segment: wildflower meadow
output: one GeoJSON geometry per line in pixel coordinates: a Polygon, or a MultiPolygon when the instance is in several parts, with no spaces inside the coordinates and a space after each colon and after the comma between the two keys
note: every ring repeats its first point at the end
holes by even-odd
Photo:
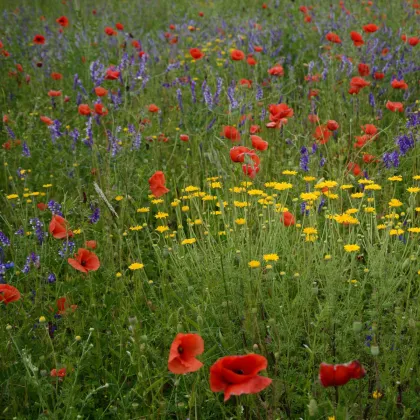
{"type": "Polygon", "coordinates": [[[159,0],[102,1],[84,0],[0,0],[0,419],[329,419],[420,419],[420,131],[420,0],[321,0],[304,3],[290,0],[215,0],[211,1],[159,0]]]}

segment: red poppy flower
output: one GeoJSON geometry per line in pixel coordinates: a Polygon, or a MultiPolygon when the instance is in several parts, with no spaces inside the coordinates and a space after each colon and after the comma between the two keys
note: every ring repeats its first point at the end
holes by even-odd
{"type": "Polygon", "coordinates": [[[386,108],[390,110],[390,111],[397,112],[403,112],[404,110],[404,105],[400,102],[395,102],[387,101],[386,106],[386,108]]]}
{"type": "Polygon", "coordinates": [[[360,63],[358,66],[358,71],[360,76],[368,76],[370,72],[370,66],[364,63],[360,63]]]}
{"type": "Polygon", "coordinates": [[[40,116],[40,120],[45,123],[45,124],[50,125],[54,124],[53,120],[52,120],[48,117],[44,116],[40,116]]]}
{"type": "Polygon", "coordinates": [[[113,36],[117,34],[117,32],[111,27],[105,27],[104,32],[109,36],[113,36]]]}
{"type": "Polygon", "coordinates": [[[166,188],[165,185],[166,182],[164,174],[162,171],[156,171],[148,180],[151,192],[157,198],[169,192],[169,189],[166,188]]]}
{"type": "Polygon", "coordinates": [[[361,89],[365,87],[370,85],[370,82],[367,81],[360,77],[353,77],[350,82],[350,86],[359,89],[361,89]]]}
{"type": "Polygon", "coordinates": [[[313,136],[320,144],[324,144],[327,143],[332,134],[330,130],[328,129],[326,125],[321,125],[317,126],[314,133],[313,132],[313,136]]]}
{"type": "Polygon", "coordinates": [[[380,80],[384,78],[385,76],[386,75],[382,72],[376,72],[373,74],[373,78],[376,80],[380,80]]]}
{"type": "Polygon", "coordinates": [[[52,369],[50,373],[50,376],[53,377],[57,377],[62,378],[66,376],[66,368],[62,368],[57,371],[57,369],[52,369]]]}
{"type": "Polygon", "coordinates": [[[245,154],[250,154],[254,153],[254,151],[244,146],[236,146],[230,149],[230,157],[233,162],[244,162],[245,158],[245,154]]]}
{"type": "Polygon", "coordinates": [[[204,365],[194,357],[201,354],[204,352],[204,342],[201,336],[197,334],[186,334],[178,333],[171,345],[168,362],[168,368],[172,373],[179,374],[183,374],[196,371],[204,365]]]}
{"type": "Polygon", "coordinates": [[[253,47],[255,52],[261,52],[263,51],[263,47],[259,46],[255,46],[253,47]]]}
{"type": "Polygon", "coordinates": [[[66,297],[62,297],[56,300],[58,301],[56,302],[58,310],[58,314],[62,315],[66,314],[67,310],[70,309],[71,309],[74,313],[78,306],[76,305],[70,305],[67,300],[66,297]]]}
{"type": "Polygon", "coordinates": [[[360,33],[353,31],[351,33],[350,31],[350,36],[353,42],[356,47],[362,46],[364,43],[364,41],[362,36],[360,33]]]}
{"type": "Polygon", "coordinates": [[[85,242],[86,247],[92,249],[96,249],[97,245],[97,242],[94,240],[89,240],[85,242]]]}
{"type": "Polygon", "coordinates": [[[189,136],[185,134],[181,134],[180,136],[180,140],[184,142],[188,142],[189,140],[189,136]]]}
{"type": "Polygon", "coordinates": [[[260,158],[255,153],[252,149],[250,153],[244,153],[244,162],[246,162],[242,165],[242,169],[243,173],[252,179],[254,179],[257,173],[259,172],[260,168],[260,158]]]}
{"type": "Polygon", "coordinates": [[[283,212],[280,218],[280,219],[284,225],[284,226],[288,227],[289,226],[295,225],[295,219],[293,215],[293,214],[288,211],[284,211],[286,212],[283,212]]]}
{"type": "Polygon", "coordinates": [[[308,12],[308,8],[307,7],[302,5],[302,6],[299,7],[299,11],[300,11],[305,14],[309,13],[308,12]]]}
{"type": "Polygon", "coordinates": [[[249,129],[250,134],[255,134],[259,132],[260,132],[260,126],[258,125],[251,125],[250,130],[249,129]]]}
{"type": "Polygon", "coordinates": [[[132,46],[136,49],[141,49],[141,45],[139,41],[135,40],[134,39],[131,43],[132,46]]]}
{"type": "Polygon", "coordinates": [[[51,73],[51,78],[55,80],[61,80],[63,77],[64,76],[60,73],[54,72],[51,73]]]}
{"type": "Polygon", "coordinates": [[[118,79],[120,75],[120,71],[116,70],[114,70],[111,68],[109,69],[107,69],[106,73],[105,80],[116,80],[118,79]]]}
{"type": "Polygon", "coordinates": [[[34,36],[33,41],[34,44],[42,45],[45,44],[45,37],[42,35],[38,34],[34,36]]]}
{"type": "Polygon", "coordinates": [[[367,33],[372,33],[376,32],[379,28],[377,25],[373,24],[369,24],[364,26],[363,25],[363,30],[367,33]]]}
{"type": "Polygon", "coordinates": [[[240,61],[244,59],[245,57],[245,55],[243,51],[234,49],[231,53],[231,59],[235,61],[240,61]]]}
{"type": "Polygon", "coordinates": [[[327,122],[327,126],[328,130],[332,131],[336,131],[339,127],[339,124],[334,120],[330,120],[327,122]]]}
{"type": "MultiPolygon", "coordinates": [[[[288,105],[284,103],[279,103],[281,104],[273,104],[269,105],[269,111],[271,117],[272,115],[274,120],[275,120],[292,117],[294,113],[292,108],[288,107],[288,105]]],[[[272,121],[271,118],[270,121],[272,121]]]]}
{"type": "Polygon", "coordinates": [[[356,142],[354,145],[355,148],[361,148],[365,146],[368,141],[372,140],[372,136],[366,134],[362,136],[357,136],[355,137],[357,141],[356,142]]]}
{"type": "Polygon", "coordinates": [[[92,111],[87,104],[80,104],[78,108],[78,111],[80,115],[82,115],[86,116],[90,115],[92,111]]]}
{"type": "Polygon", "coordinates": [[[68,229],[68,224],[67,220],[62,217],[58,215],[53,215],[52,219],[49,225],[49,231],[55,239],[63,239],[68,237],[72,237],[73,235],[72,231],[68,229]]]}
{"type": "Polygon", "coordinates": [[[202,59],[205,55],[200,49],[196,48],[191,48],[189,52],[190,52],[190,54],[193,59],[198,60],[202,59]]]}
{"type": "Polygon", "coordinates": [[[344,364],[333,364],[321,363],[319,373],[319,378],[321,383],[323,387],[337,386],[341,386],[346,384],[352,379],[359,379],[363,378],[366,374],[365,370],[358,360],[357,360],[344,364]]]}
{"type": "Polygon", "coordinates": [[[108,94],[108,90],[102,87],[98,86],[99,87],[95,87],[95,94],[100,97],[102,97],[108,94]]]}
{"type": "Polygon", "coordinates": [[[56,21],[60,26],[64,27],[68,27],[69,25],[69,21],[67,17],[66,16],[62,16],[58,18],[57,17],[56,21]]]}
{"type": "Polygon", "coordinates": [[[338,43],[338,44],[342,43],[342,42],[339,36],[336,34],[332,32],[329,32],[328,34],[327,32],[326,39],[329,41],[333,43],[338,43]]]}
{"type": "Polygon", "coordinates": [[[364,153],[363,156],[363,161],[366,163],[371,163],[377,161],[377,160],[376,156],[370,154],[364,153]]]}
{"type": "Polygon", "coordinates": [[[21,296],[19,290],[12,286],[7,284],[0,284],[0,303],[2,302],[6,305],[7,305],[12,302],[19,300],[21,296]]]}
{"type": "Polygon", "coordinates": [[[249,88],[253,87],[252,86],[252,80],[244,79],[240,79],[239,84],[242,86],[247,86],[249,88]]]}
{"type": "Polygon", "coordinates": [[[284,70],[282,66],[278,64],[268,70],[268,73],[273,76],[283,76],[284,74],[284,70]]]}
{"type": "Polygon", "coordinates": [[[62,95],[62,92],[60,91],[51,90],[48,92],[48,96],[53,97],[57,97],[62,95]]]}
{"type": "Polygon", "coordinates": [[[117,24],[115,25],[117,30],[122,31],[124,30],[124,28],[123,24],[119,23],[115,23],[117,24]]]}
{"type": "Polygon", "coordinates": [[[40,211],[44,211],[48,208],[47,204],[40,202],[42,203],[38,203],[37,206],[37,207],[40,211]]]}
{"type": "Polygon", "coordinates": [[[414,47],[415,46],[420,43],[420,39],[417,37],[410,37],[408,40],[409,45],[414,47]]]}
{"type": "Polygon", "coordinates": [[[309,23],[312,21],[312,17],[309,15],[305,15],[304,18],[304,22],[309,23]]]}
{"type": "Polygon", "coordinates": [[[392,88],[396,89],[400,89],[404,90],[408,89],[408,85],[407,84],[404,80],[398,80],[394,79],[391,83],[392,88]]]}
{"type": "Polygon", "coordinates": [[[255,149],[262,151],[263,151],[267,150],[268,146],[268,142],[264,141],[261,137],[255,135],[251,135],[251,139],[252,145],[255,149]]]}
{"type": "Polygon", "coordinates": [[[96,103],[94,106],[95,113],[98,115],[103,116],[107,115],[108,114],[108,110],[100,103],[96,103]]]}
{"type": "Polygon", "coordinates": [[[94,271],[98,270],[100,266],[100,262],[96,254],[87,250],[83,248],[79,248],[78,253],[74,255],[74,259],[68,257],[68,262],[73,268],[84,273],[88,273],[90,271],[94,271]]]}
{"type": "Polygon", "coordinates": [[[256,59],[250,54],[249,54],[246,61],[247,61],[247,64],[251,66],[255,66],[257,63],[256,59]]]}
{"type": "Polygon", "coordinates": [[[314,114],[309,114],[308,117],[309,122],[313,123],[317,123],[319,122],[319,118],[318,115],[314,114]]]}
{"type": "Polygon", "coordinates": [[[158,107],[154,104],[150,104],[148,108],[148,111],[154,113],[156,113],[160,111],[160,108],[158,107]]]}
{"type": "Polygon", "coordinates": [[[236,141],[240,141],[240,134],[238,130],[235,127],[231,126],[224,126],[221,135],[230,140],[234,142],[236,141]]]}
{"type": "Polygon", "coordinates": [[[23,72],[24,71],[22,65],[20,64],[16,64],[16,68],[19,72],[23,72]]]}
{"type": "Polygon", "coordinates": [[[200,17],[203,17],[204,15],[205,14],[201,11],[198,13],[200,17]]]}
{"type": "Polygon", "coordinates": [[[351,162],[349,162],[348,166],[347,164],[347,169],[348,171],[352,171],[355,176],[359,176],[362,172],[361,168],[360,167],[357,163],[351,162]]]}
{"type": "Polygon", "coordinates": [[[366,124],[362,126],[361,125],[361,129],[365,132],[363,133],[373,136],[377,133],[378,130],[376,126],[372,124],[366,124]]]}
{"type": "Polygon", "coordinates": [[[252,354],[241,356],[228,356],[220,358],[214,363],[210,369],[210,387],[213,392],[224,392],[224,401],[227,401],[232,395],[251,394],[257,393],[268,387],[272,381],[269,377],[258,376],[258,372],[267,368],[267,359],[260,355],[252,354]]]}

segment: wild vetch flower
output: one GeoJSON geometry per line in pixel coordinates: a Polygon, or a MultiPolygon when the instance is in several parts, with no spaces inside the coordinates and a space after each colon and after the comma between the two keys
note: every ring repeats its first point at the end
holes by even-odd
{"type": "Polygon", "coordinates": [[[12,139],[14,139],[12,140],[16,139],[16,136],[12,129],[7,125],[6,124],[6,129],[8,133],[8,136],[12,139]]]}
{"type": "Polygon", "coordinates": [[[301,155],[300,162],[300,167],[303,171],[308,172],[309,170],[308,166],[309,160],[309,156],[308,151],[306,147],[302,147],[300,151],[301,155]]]}
{"type": "Polygon", "coordinates": [[[86,123],[86,127],[85,131],[86,133],[86,138],[83,140],[84,144],[91,148],[93,144],[93,140],[92,121],[92,117],[89,117],[86,123]]]}
{"type": "Polygon", "coordinates": [[[47,278],[47,282],[51,284],[56,282],[56,277],[54,273],[50,273],[47,278]]]}
{"type": "Polygon", "coordinates": [[[193,103],[196,103],[196,90],[195,92],[196,83],[193,79],[191,82],[191,91],[192,99],[193,103]]]}
{"type": "Polygon", "coordinates": [[[58,254],[63,258],[70,255],[71,254],[73,254],[76,244],[72,241],[64,241],[62,245],[62,249],[58,251],[58,254]]]}
{"type": "Polygon", "coordinates": [[[220,94],[222,89],[223,84],[223,80],[221,77],[217,77],[216,82],[216,91],[213,97],[213,102],[214,104],[218,104],[220,98],[220,94]]]}
{"type": "Polygon", "coordinates": [[[2,245],[3,246],[10,246],[10,240],[4,233],[0,231],[0,242],[2,245]]]}
{"type": "Polygon", "coordinates": [[[63,135],[64,134],[60,131],[61,127],[61,122],[58,120],[54,120],[53,124],[48,127],[50,131],[52,141],[53,141],[54,144],[56,140],[57,139],[63,135]]]}
{"type": "Polygon", "coordinates": [[[375,102],[374,96],[372,92],[370,92],[369,95],[369,103],[371,107],[375,108],[376,105],[375,102]]]}
{"type": "Polygon", "coordinates": [[[92,204],[91,206],[92,213],[91,216],[89,218],[90,223],[95,224],[99,221],[100,217],[100,208],[98,207],[95,208],[92,204]]]}
{"type": "Polygon", "coordinates": [[[204,99],[205,102],[209,110],[211,110],[213,106],[213,102],[211,93],[208,85],[206,80],[204,80],[202,86],[202,92],[204,99]]]}
{"type": "Polygon", "coordinates": [[[15,233],[15,235],[23,236],[24,234],[24,230],[25,229],[22,228],[18,229],[15,233]]]}
{"type": "Polygon", "coordinates": [[[79,139],[80,134],[77,128],[76,128],[69,132],[69,136],[73,139],[72,146],[71,146],[73,151],[77,143],[78,137],[79,139]]]}
{"type": "Polygon", "coordinates": [[[35,232],[35,234],[40,245],[41,244],[42,244],[44,240],[45,236],[48,236],[47,232],[43,231],[43,223],[37,218],[33,218],[31,219],[30,220],[30,224],[35,232]]]}
{"type": "Polygon", "coordinates": [[[412,128],[416,127],[420,125],[420,112],[413,112],[415,113],[410,113],[408,116],[408,120],[406,124],[407,129],[408,128],[412,128]]]}
{"type": "Polygon", "coordinates": [[[400,155],[403,156],[411,149],[414,148],[415,144],[414,138],[412,133],[400,136],[396,139],[396,143],[399,147],[400,151],[400,155]]]}
{"type": "Polygon", "coordinates": [[[40,257],[34,253],[33,252],[26,258],[26,262],[25,265],[22,270],[23,273],[27,274],[30,270],[31,263],[35,268],[39,268],[40,264],[40,257]]]}
{"type": "Polygon", "coordinates": [[[321,156],[320,163],[320,167],[323,167],[325,164],[327,160],[326,158],[322,157],[322,154],[321,156]]]}
{"type": "Polygon", "coordinates": [[[178,105],[182,113],[183,111],[182,94],[181,89],[177,89],[176,94],[177,92],[177,97],[178,105]]]}
{"type": "Polygon", "coordinates": [[[28,146],[26,142],[27,141],[24,141],[22,147],[22,156],[29,157],[31,156],[31,154],[28,146]]]}
{"type": "Polygon", "coordinates": [[[238,102],[235,98],[234,96],[235,88],[235,82],[233,81],[227,90],[227,95],[230,103],[230,107],[231,109],[235,109],[239,107],[239,103],[238,102]]]}
{"type": "Polygon", "coordinates": [[[168,65],[165,72],[167,73],[175,69],[178,69],[180,66],[180,62],[178,61],[179,62],[172,63],[168,65]]]}
{"type": "Polygon", "coordinates": [[[207,129],[208,132],[211,128],[212,128],[215,123],[217,119],[215,118],[213,118],[208,125],[206,129],[207,129]]]}
{"type": "Polygon", "coordinates": [[[259,85],[257,85],[256,95],[255,97],[256,101],[258,101],[262,100],[263,96],[263,90],[261,86],[259,85]]]}
{"type": "Polygon", "coordinates": [[[62,217],[63,217],[63,213],[61,211],[62,205],[57,202],[53,200],[50,200],[47,204],[48,208],[54,216],[54,214],[61,216],[62,217]]]}

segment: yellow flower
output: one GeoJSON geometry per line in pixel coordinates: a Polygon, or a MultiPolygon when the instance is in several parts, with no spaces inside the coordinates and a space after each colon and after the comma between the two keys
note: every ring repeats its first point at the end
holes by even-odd
{"type": "Polygon", "coordinates": [[[379,391],[375,390],[372,395],[373,398],[375,399],[379,399],[381,398],[383,394],[382,395],[379,391]]]}
{"type": "Polygon", "coordinates": [[[366,207],[364,210],[365,213],[375,213],[375,208],[373,207],[366,207]]]}
{"type": "Polygon", "coordinates": [[[354,208],[349,208],[349,209],[345,211],[345,213],[350,215],[353,214],[357,213],[358,211],[358,209],[354,208]]]}
{"type": "Polygon", "coordinates": [[[401,182],[402,180],[402,176],[396,176],[398,175],[390,177],[387,179],[390,181],[396,181],[401,182]]]}
{"type": "Polygon", "coordinates": [[[354,217],[350,215],[345,213],[346,214],[336,215],[332,218],[340,224],[359,224],[359,221],[354,217]]]}
{"type": "Polygon", "coordinates": [[[279,256],[277,254],[273,253],[271,254],[267,254],[263,255],[263,257],[264,261],[268,262],[269,261],[275,261],[279,260],[279,256]]]}
{"type": "Polygon", "coordinates": [[[124,199],[124,197],[120,195],[116,196],[115,199],[116,201],[120,201],[124,199]]]}
{"type": "Polygon", "coordinates": [[[243,208],[248,206],[248,202],[244,201],[243,202],[239,201],[234,201],[234,206],[239,208],[243,208]]]}
{"type": "Polygon", "coordinates": [[[315,192],[302,193],[301,192],[300,197],[303,201],[313,201],[317,199],[320,195],[320,192],[317,191],[315,192]]]}
{"type": "Polygon", "coordinates": [[[161,233],[165,232],[169,230],[169,227],[167,226],[158,226],[155,230],[159,232],[160,233],[161,233]]]}
{"type": "Polygon", "coordinates": [[[289,170],[285,170],[281,173],[284,175],[291,175],[293,176],[297,174],[297,171],[289,170]]]}
{"type": "Polygon", "coordinates": [[[377,184],[370,184],[372,185],[367,185],[365,186],[365,190],[381,190],[381,186],[377,184]]]}
{"type": "Polygon", "coordinates": [[[122,275],[122,273],[118,272],[116,274],[117,279],[118,277],[119,279],[122,275]]]}
{"type": "Polygon", "coordinates": [[[414,233],[420,233],[420,228],[418,227],[411,227],[413,228],[408,228],[408,231],[414,233]]]}
{"type": "Polygon", "coordinates": [[[420,188],[418,187],[411,187],[407,188],[407,191],[410,193],[416,193],[420,192],[420,188]]]}
{"type": "Polygon", "coordinates": [[[202,200],[205,201],[215,201],[213,200],[217,199],[217,197],[210,195],[206,195],[202,197],[202,200]]]}
{"type": "Polygon", "coordinates": [[[148,207],[144,207],[137,209],[137,212],[140,213],[146,213],[150,211],[150,208],[148,207]]]}
{"type": "Polygon", "coordinates": [[[263,195],[264,193],[264,191],[256,189],[253,189],[248,191],[248,194],[252,196],[255,195],[263,195]]]}
{"type": "Polygon", "coordinates": [[[49,188],[53,186],[53,184],[45,184],[44,183],[43,188],[49,188]]]}
{"type": "Polygon", "coordinates": [[[316,189],[322,189],[326,187],[329,188],[333,188],[337,186],[339,184],[335,181],[328,180],[321,182],[320,182],[317,184],[315,186],[316,189]]]}
{"type": "Polygon", "coordinates": [[[131,226],[129,229],[129,230],[134,231],[138,231],[143,229],[143,227],[139,225],[135,225],[137,226],[131,226]]]}
{"type": "Polygon", "coordinates": [[[220,182],[212,182],[211,185],[211,187],[215,189],[219,189],[223,187],[222,186],[220,182]]]}
{"type": "Polygon", "coordinates": [[[192,238],[188,239],[184,239],[181,243],[181,245],[195,244],[194,243],[196,242],[196,238],[192,238]]]}
{"type": "Polygon", "coordinates": [[[246,192],[246,189],[242,187],[235,187],[232,189],[230,189],[231,192],[238,193],[246,192]]]}
{"type": "Polygon", "coordinates": [[[308,228],[304,228],[303,233],[307,235],[317,234],[318,232],[316,228],[310,227],[306,227],[308,228]]]}
{"type": "Polygon", "coordinates": [[[186,192],[190,192],[199,191],[200,189],[198,187],[194,186],[188,186],[183,190],[186,192]]]}
{"type": "Polygon", "coordinates": [[[81,233],[82,231],[82,229],[78,228],[80,229],[77,229],[73,230],[73,233],[77,235],[81,233]]]}
{"type": "Polygon", "coordinates": [[[310,182],[315,180],[316,178],[312,176],[307,176],[303,177],[303,180],[307,182],[310,182]]]}
{"type": "Polygon", "coordinates": [[[41,323],[45,323],[46,321],[46,320],[45,316],[41,316],[39,319],[40,324],[41,323]]]}
{"type": "Polygon", "coordinates": [[[249,262],[248,265],[251,268],[257,268],[261,266],[261,263],[260,262],[256,260],[253,260],[249,262]]]}
{"type": "Polygon", "coordinates": [[[278,182],[280,183],[275,183],[274,188],[275,190],[279,191],[283,191],[289,189],[290,189],[294,186],[290,183],[284,182],[278,182]]]}
{"type": "Polygon", "coordinates": [[[155,199],[151,200],[151,203],[154,204],[160,204],[164,202],[164,200],[162,199],[155,199]]]}
{"type": "Polygon", "coordinates": [[[332,259],[332,256],[330,254],[326,254],[324,257],[324,260],[328,260],[332,259]]]}
{"type": "Polygon", "coordinates": [[[6,198],[9,200],[14,199],[19,197],[18,194],[9,194],[11,195],[7,195],[6,198]]]}
{"type": "Polygon", "coordinates": [[[226,235],[226,231],[219,231],[218,234],[219,236],[223,236],[224,235],[225,236],[226,235]]]}
{"type": "Polygon", "coordinates": [[[355,193],[351,194],[351,198],[362,198],[364,197],[364,193],[358,192],[360,193],[355,193]]]}
{"type": "Polygon", "coordinates": [[[335,194],[328,191],[327,190],[324,194],[327,198],[332,199],[338,199],[338,194],[335,194]]]}
{"type": "Polygon", "coordinates": [[[177,207],[179,205],[180,201],[181,200],[175,200],[171,202],[171,207],[177,207]]]}
{"type": "Polygon", "coordinates": [[[128,268],[133,271],[136,270],[144,268],[144,264],[140,263],[132,263],[128,268]]]}
{"type": "Polygon", "coordinates": [[[399,207],[403,205],[403,203],[397,199],[394,198],[388,203],[390,207],[399,207]]]}
{"type": "Polygon", "coordinates": [[[348,245],[344,245],[344,250],[347,252],[355,252],[360,250],[360,246],[356,244],[346,244],[348,245]]]}
{"type": "Polygon", "coordinates": [[[160,219],[168,217],[169,214],[164,212],[158,212],[155,216],[156,219],[160,219]]]}
{"type": "Polygon", "coordinates": [[[392,236],[400,235],[404,233],[405,231],[401,229],[392,229],[389,231],[389,235],[392,236]]]}
{"type": "Polygon", "coordinates": [[[220,211],[211,211],[211,213],[209,214],[214,215],[220,215],[223,213],[220,211]]]}
{"type": "Polygon", "coordinates": [[[345,184],[340,187],[343,191],[344,190],[353,188],[353,185],[349,184],[345,184]]]}
{"type": "Polygon", "coordinates": [[[374,181],[366,179],[361,179],[357,182],[360,184],[373,184],[374,182],[374,181]]]}

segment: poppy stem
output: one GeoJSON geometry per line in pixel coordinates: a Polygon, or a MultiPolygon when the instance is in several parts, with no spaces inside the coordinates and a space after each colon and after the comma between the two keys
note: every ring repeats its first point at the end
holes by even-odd
{"type": "MultiPolygon", "coordinates": [[[[333,387],[335,388],[335,412],[338,408],[339,398],[339,387],[337,386],[333,387]]],[[[334,416],[336,417],[335,413],[334,416]]]]}

